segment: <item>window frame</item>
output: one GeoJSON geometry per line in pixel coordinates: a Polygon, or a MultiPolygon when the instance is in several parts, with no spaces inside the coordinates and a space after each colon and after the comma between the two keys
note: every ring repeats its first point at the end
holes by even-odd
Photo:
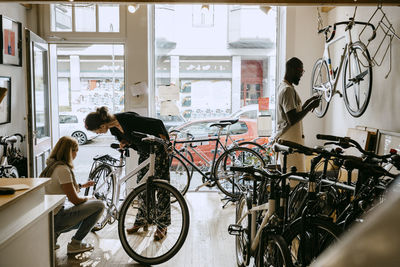
{"type": "Polygon", "coordinates": [[[98,4],[96,4],[96,32],[75,32],[75,11],[73,7],[72,12],[72,32],[58,31],[51,31],[51,22],[50,5],[41,5],[41,31],[44,37],[48,43],[74,43],[78,42],[82,43],[85,42],[114,43],[125,42],[126,38],[126,29],[127,9],[126,5],[119,5],[119,32],[98,32],[98,4]]]}

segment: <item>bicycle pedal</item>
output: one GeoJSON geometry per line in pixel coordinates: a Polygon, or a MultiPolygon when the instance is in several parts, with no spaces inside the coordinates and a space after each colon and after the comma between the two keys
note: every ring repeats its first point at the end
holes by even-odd
{"type": "Polygon", "coordinates": [[[242,226],[240,225],[234,224],[230,224],[228,227],[228,232],[231,236],[232,235],[238,236],[242,234],[243,232],[244,231],[242,226]]]}

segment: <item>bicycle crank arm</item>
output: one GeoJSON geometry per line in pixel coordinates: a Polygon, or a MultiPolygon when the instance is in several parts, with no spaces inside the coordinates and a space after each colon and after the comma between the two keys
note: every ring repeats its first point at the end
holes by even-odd
{"type": "Polygon", "coordinates": [[[197,192],[199,191],[199,189],[205,186],[208,186],[212,183],[210,181],[207,181],[201,185],[197,187],[196,187],[194,191],[197,192]]]}

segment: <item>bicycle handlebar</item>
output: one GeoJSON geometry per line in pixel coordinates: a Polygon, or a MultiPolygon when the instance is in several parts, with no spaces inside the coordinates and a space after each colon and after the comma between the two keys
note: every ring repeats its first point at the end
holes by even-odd
{"type": "Polygon", "coordinates": [[[367,26],[372,28],[372,35],[368,40],[368,41],[372,41],[376,36],[376,32],[375,27],[373,24],[366,22],[358,21],[354,21],[353,19],[349,19],[351,20],[338,22],[333,24],[333,30],[331,35],[328,39],[327,34],[327,30],[325,26],[325,28],[320,30],[318,33],[321,31],[326,33],[325,40],[326,38],[326,43],[330,42],[334,37],[336,32],[336,26],[341,25],[346,25],[346,31],[350,29],[351,29],[354,24],[363,25],[367,26]]]}
{"type": "Polygon", "coordinates": [[[312,154],[321,152],[320,150],[316,150],[299,144],[294,142],[289,141],[281,139],[280,140],[279,138],[278,143],[285,146],[290,147],[306,155],[312,155],[312,154]]]}

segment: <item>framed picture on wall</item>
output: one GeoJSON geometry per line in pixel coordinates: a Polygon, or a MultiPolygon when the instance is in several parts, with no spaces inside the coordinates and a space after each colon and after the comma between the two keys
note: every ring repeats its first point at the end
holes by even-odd
{"type": "Polygon", "coordinates": [[[11,77],[8,77],[0,76],[0,124],[10,123],[11,121],[11,77]]]}
{"type": "Polygon", "coordinates": [[[14,21],[4,16],[0,15],[1,33],[1,43],[0,64],[5,64],[9,65],[22,66],[22,23],[14,21]]]}

